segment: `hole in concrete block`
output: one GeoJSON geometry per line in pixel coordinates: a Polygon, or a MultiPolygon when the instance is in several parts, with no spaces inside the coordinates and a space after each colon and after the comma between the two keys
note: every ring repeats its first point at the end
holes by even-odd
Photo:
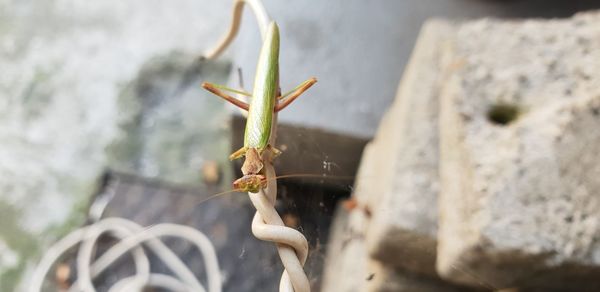
{"type": "Polygon", "coordinates": [[[493,104],[488,110],[487,115],[488,120],[493,123],[499,125],[507,125],[514,121],[518,118],[520,112],[518,106],[513,104],[503,103],[493,104]]]}

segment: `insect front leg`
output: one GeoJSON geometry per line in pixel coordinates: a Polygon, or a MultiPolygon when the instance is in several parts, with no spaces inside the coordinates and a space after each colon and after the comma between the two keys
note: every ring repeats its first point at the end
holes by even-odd
{"type": "Polygon", "coordinates": [[[241,148],[230,155],[229,158],[230,160],[234,160],[243,157],[246,153],[248,149],[247,147],[243,147],[241,148]]]}
{"type": "MultiPolygon", "coordinates": [[[[240,108],[247,111],[249,110],[249,105],[245,102],[235,98],[221,91],[219,88],[226,88],[226,87],[205,82],[202,85],[203,88],[220,97],[240,108]]],[[[250,96],[250,94],[244,92],[231,89],[227,88],[226,90],[250,96]]]]}
{"type": "Polygon", "coordinates": [[[279,156],[280,154],[281,156],[282,151],[274,147],[270,144],[268,144],[267,147],[268,150],[271,151],[272,155],[272,158],[275,158],[279,156]]]}
{"type": "Polygon", "coordinates": [[[278,102],[275,107],[274,111],[277,112],[282,110],[290,104],[297,98],[314,84],[318,81],[314,77],[305,81],[298,86],[293,90],[287,93],[282,96],[278,97],[278,102]]]}

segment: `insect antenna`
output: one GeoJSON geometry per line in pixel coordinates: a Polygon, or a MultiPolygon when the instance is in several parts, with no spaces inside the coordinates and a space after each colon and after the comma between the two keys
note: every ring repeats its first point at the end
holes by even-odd
{"type": "Polygon", "coordinates": [[[355,178],[355,176],[340,176],[334,175],[330,176],[325,174],[309,174],[303,173],[305,174],[290,174],[277,176],[273,178],[267,178],[267,181],[272,180],[291,178],[315,178],[324,179],[343,180],[350,180],[355,178]]]}
{"type": "Polygon", "coordinates": [[[211,195],[207,197],[202,198],[194,202],[195,205],[199,205],[209,200],[228,194],[243,191],[240,189],[232,189],[230,190],[229,190],[221,192],[211,195]]]}

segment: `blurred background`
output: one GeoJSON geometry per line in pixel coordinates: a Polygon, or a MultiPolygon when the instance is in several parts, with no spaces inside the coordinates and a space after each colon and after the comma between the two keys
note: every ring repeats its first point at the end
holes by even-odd
{"type": "MultiPolygon", "coordinates": [[[[254,17],[246,10],[241,30],[233,45],[218,61],[196,62],[201,53],[212,47],[229,26],[232,1],[184,0],[126,0],[86,1],[64,0],[0,0],[0,291],[23,291],[33,268],[47,247],[76,227],[105,216],[127,217],[143,225],[170,222],[186,224],[204,231],[215,244],[225,277],[224,291],[276,291],[282,266],[272,245],[253,239],[249,227],[254,210],[244,195],[232,194],[197,205],[201,198],[229,189],[238,167],[226,159],[241,142],[244,118],[232,107],[201,89],[199,83],[206,81],[251,89],[260,41],[254,17]]],[[[280,116],[280,139],[284,153],[275,166],[280,174],[355,175],[364,145],[373,137],[381,119],[395,97],[399,82],[423,22],[434,17],[456,20],[490,17],[515,19],[569,17],[575,13],[600,7],[599,1],[487,0],[379,0],[284,1],[264,0],[264,4],[271,17],[279,23],[282,36],[280,62],[281,86],[285,92],[313,75],[320,81],[280,116]]],[[[278,209],[288,225],[300,229],[309,240],[311,252],[306,270],[316,292],[320,286],[329,228],[337,202],[351,195],[353,180],[319,180],[298,178],[282,181],[278,209]]],[[[186,245],[174,242],[177,251],[201,274],[201,259],[186,245]]],[[[108,277],[98,285],[106,287],[116,279],[108,277]]],[[[127,274],[131,267],[121,267],[114,272],[127,274]]],[[[67,257],[65,266],[73,265],[67,257]]]]}

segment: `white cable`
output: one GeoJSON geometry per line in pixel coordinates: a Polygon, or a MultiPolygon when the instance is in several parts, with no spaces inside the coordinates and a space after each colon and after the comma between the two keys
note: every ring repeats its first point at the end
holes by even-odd
{"type": "MultiPolygon", "coordinates": [[[[147,245],[164,262],[168,265],[171,270],[180,278],[196,289],[200,289],[201,285],[193,274],[177,256],[161,241],[155,238],[149,238],[147,245]]],[[[105,253],[92,265],[93,277],[97,276],[111,265],[114,260],[123,254],[123,253],[116,249],[118,244],[105,253]]],[[[148,231],[135,223],[130,221],[118,218],[109,218],[104,221],[106,225],[110,225],[114,224],[125,225],[139,233],[146,232],[148,231]]],[[[212,249],[212,245],[209,241],[207,249],[212,249]]]]}
{"type": "MultiPolygon", "coordinates": [[[[179,292],[183,292],[194,291],[193,288],[185,286],[181,281],[173,277],[167,275],[161,274],[156,274],[154,273],[149,275],[149,281],[145,287],[151,287],[167,289],[168,291],[179,292]]],[[[136,291],[137,286],[133,285],[129,286],[135,276],[130,276],[132,277],[125,278],[116,283],[108,292],[127,291],[136,291]]],[[[205,290],[198,290],[199,292],[203,292],[205,290]]]]}
{"type": "MultiPolygon", "coordinates": [[[[282,275],[280,283],[280,292],[310,292],[310,284],[306,275],[303,269],[308,253],[308,244],[306,239],[301,233],[294,229],[286,227],[274,207],[274,203],[276,199],[277,191],[276,180],[269,180],[267,188],[262,190],[257,193],[248,193],[251,200],[257,211],[252,222],[252,230],[254,235],[261,240],[271,241],[277,243],[277,249],[285,270],[282,275]]],[[[275,172],[269,157],[264,160],[266,173],[267,177],[275,177],[275,172]]]]}
{"type": "MultiPolygon", "coordinates": [[[[117,239],[121,239],[134,235],[134,230],[129,229],[124,225],[107,225],[105,220],[89,226],[78,251],[77,260],[78,281],[71,287],[70,291],[79,291],[92,292],[95,290],[92,283],[92,274],[90,271],[90,266],[94,256],[94,248],[101,235],[108,233],[117,239]]],[[[133,251],[133,256],[136,269],[136,276],[135,281],[141,284],[148,282],[150,273],[150,264],[146,255],[142,247],[138,245],[133,251]]],[[[95,273],[96,275],[100,273],[95,273]]]]}
{"type": "Polygon", "coordinates": [[[209,50],[203,54],[203,57],[207,59],[213,59],[219,56],[230,44],[238,33],[242,15],[244,4],[248,4],[253,11],[256,17],[261,34],[261,37],[264,39],[267,27],[271,19],[264,8],[261,2],[257,0],[235,0],[233,6],[232,20],[228,31],[222,38],[214,48],[209,50]]]}
{"type": "Polygon", "coordinates": [[[122,218],[107,218],[91,225],[74,231],[58,242],[48,250],[34,271],[28,292],[40,292],[45,278],[52,267],[60,258],[63,254],[77,245],[81,244],[77,259],[78,278],[69,291],[95,291],[92,281],[127,252],[131,250],[136,264],[136,275],[122,279],[110,288],[109,292],[120,292],[141,291],[146,287],[162,287],[172,291],[201,292],[206,291],[189,269],[159,238],[164,236],[177,237],[187,240],[194,244],[202,254],[205,263],[209,292],[220,292],[222,288],[221,275],[215,250],[211,243],[205,235],[192,227],[174,224],[159,224],[145,229],[133,222],[122,218]],[[145,244],[151,250],[169,267],[176,277],[160,274],[151,274],[148,259],[140,244],[145,244]],[[93,263],[90,262],[93,256],[93,250],[101,234],[109,234],[121,240],[93,263]]]}

